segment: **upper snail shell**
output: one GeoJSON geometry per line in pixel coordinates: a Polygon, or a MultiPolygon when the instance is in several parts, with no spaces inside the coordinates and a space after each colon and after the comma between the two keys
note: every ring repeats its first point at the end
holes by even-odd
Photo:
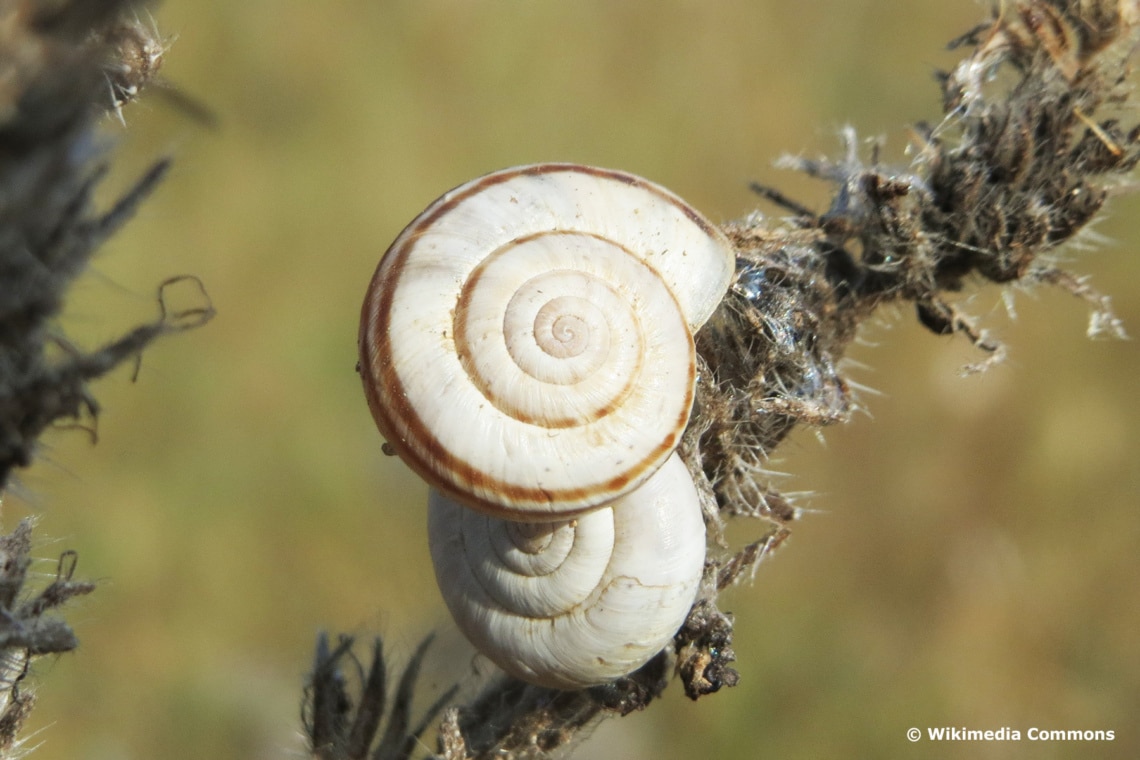
{"type": "Polygon", "coordinates": [[[569,164],[542,164],[503,170],[462,185],[435,201],[400,233],[376,269],[363,306],[359,340],[361,376],[373,418],[392,448],[428,482],[467,506],[514,520],[549,521],[582,514],[635,489],[661,465],[677,445],[692,408],[695,378],[694,331],[707,320],[729,285],[735,267],[731,245],[714,226],[667,189],[627,173],[569,164]]]}

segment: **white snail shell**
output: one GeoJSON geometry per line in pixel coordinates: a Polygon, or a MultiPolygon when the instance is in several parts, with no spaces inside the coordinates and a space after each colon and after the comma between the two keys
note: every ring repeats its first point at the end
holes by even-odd
{"type": "Polygon", "coordinates": [[[609,506],[571,520],[555,523],[526,523],[506,521],[467,509],[434,490],[429,498],[429,533],[432,558],[441,591],[458,626],[483,654],[517,678],[551,688],[574,689],[607,682],[633,671],[666,646],[683,623],[698,590],[705,553],[705,532],[696,490],[683,462],[674,452],[647,482],[609,506]]]}
{"type": "Polygon", "coordinates": [[[692,408],[696,358],[691,334],[713,313],[735,270],[731,245],[714,226],[668,190],[624,172],[567,164],[544,164],[503,170],[464,184],[435,201],[399,235],[379,264],[364,303],[359,341],[361,374],[374,420],[393,449],[429,483],[467,506],[513,520],[552,521],[582,514],[633,490],[657,470],[676,447],[692,408]]]}
{"type": "Polygon", "coordinates": [[[372,416],[393,450],[433,486],[429,504],[430,547],[439,586],[456,622],[478,649],[514,676],[545,686],[568,689],[604,683],[637,669],[670,642],[694,601],[703,571],[705,536],[698,492],[675,450],[692,408],[696,371],[693,332],[707,320],[729,286],[736,261],[730,244],[716,228],[669,191],[632,174],[569,164],[543,164],[499,171],[461,186],[436,200],[401,233],[380,262],[365,298],[359,338],[360,370],[372,416]]]}

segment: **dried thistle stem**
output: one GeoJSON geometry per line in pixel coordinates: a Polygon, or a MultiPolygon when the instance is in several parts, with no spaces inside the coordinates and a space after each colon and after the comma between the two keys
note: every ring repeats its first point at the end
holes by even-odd
{"type": "Polygon", "coordinates": [[[445,711],[438,753],[447,759],[540,757],[572,745],[596,719],[647,707],[675,672],[692,699],[737,682],[732,667],[732,620],[717,609],[718,592],[755,572],[759,563],[782,543],[801,510],[773,484],[765,463],[779,444],[797,426],[821,427],[847,421],[861,403],[839,364],[864,321],[885,303],[912,302],[919,322],[936,334],[960,334],[986,356],[967,370],[980,371],[1004,358],[1005,346],[953,301],[954,294],[981,284],[1025,287],[1041,283],[1059,286],[1091,305],[1090,334],[1124,335],[1107,297],[1058,265],[1056,251],[1085,228],[1140,160],[1140,128],[1129,119],[1129,64],[1140,16],[1137,0],[1022,0],[1002,4],[993,16],[951,43],[969,52],[952,71],[941,73],[942,120],[913,126],[913,161],[901,169],[882,164],[876,148],[865,160],[859,154],[854,130],[845,130],[846,154],[839,160],[784,159],[780,164],[832,183],[837,188],[828,211],[818,215],[776,189],[755,184],[756,192],[792,215],[781,223],[756,214],[724,226],[737,251],[737,279],[718,311],[696,338],[702,369],[693,418],[679,450],[696,478],[712,540],[722,546],[725,527],[735,517],[767,521],[768,535],[738,552],[713,552],[701,594],[672,647],[639,672],[603,688],[570,693],[540,689],[508,679],[495,681],[469,702],[445,711]]]}

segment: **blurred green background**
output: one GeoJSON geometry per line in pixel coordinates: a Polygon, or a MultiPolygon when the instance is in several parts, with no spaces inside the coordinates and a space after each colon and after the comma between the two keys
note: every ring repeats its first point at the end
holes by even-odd
{"type": "MultiPolygon", "coordinates": [[[[473,687],[472,656],[437,597],[425,544],[424,487],[397,461],[383,457],[353,369],[359,300],[378,258],[406,222],[444,190],[486,171],[539,160],[577,161],[630,170],[668,186],[717,221],[738,217],[758,206],[746,183],[757,178],[822,209],[830,189],[770,166],[782,152],[837,155],[842,124],[888,139],[888,156],[901,157],[908,122],[939,116],[932,71],[956,61],[943,44],[980,20],[978,3],[857,0],[698,2],[490,2],[167,0],[155,17],[172,41],[162,76],[216,111],[221,128],[207,131],[155,94],[126,109],[127,128],[107,125],[120,157],[105,197],[122,190],[158,154],[177,157],[172,175],[76,286],[62,326],[81,345],[94,347],[155,314],[154,287],[169,274],[194,273],[206,283],[219,315],[204,329],[166,339],[146,352],[137,382],[123,368],[94,387],[104,407],[96,447],[82,433],[55,431],[2,514],[6,529],[28,511],[39,516],[40,571],[65,547],[79,550],[79,574],[102,582],[70,615],[83,644],[76,654],[36,664],[39,704],[31,719],[37,758],[285,758],[302,756],[298,705],[315,635],[321,629],[382,636],[401,661],[428,630],[441,632],[423,689],[429,697],[457,679],[473,687]]],[[[1016,293],[1014,321],[994,288],[979,290],[970,305],[1011,347],[1009,362],[980,377],[959,378],[959,367],[980,357],[962,342],[922,331],[908,310],[880,314],[853,353],[853,377],[880,393],[863,395],[868,411],[820,441],[804,430],[776,452],[785,490],[810,492],[810,514],[754,582],[721,597],[736,615],[740,686],[693,704],[675,688],[652,710],[605,724],[575,754],[592,758],[781,757],[1140,757],[1140,466],[1140,350],[1135,342],[1086,340],[1086,306],[1055,290],[1016,293]],[[909,727],[1114,729],[1112,744],[910,744],[904,734],[909,727]]],[[[1122,197],[1095,229],[1106,242],[1073,254],[1074,267],[1110,294],[1130,333],[1140,333],[1140,199],[1122,197]]],[[[759,527],[740,523],[731,536],[743,544],[759,527]]]]}

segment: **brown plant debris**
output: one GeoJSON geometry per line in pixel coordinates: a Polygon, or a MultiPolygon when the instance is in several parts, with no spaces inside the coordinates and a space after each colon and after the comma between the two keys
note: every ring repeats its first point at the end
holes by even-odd
{"type": "Polygon", "coordinates": [[[912,163],[898,168],[882,163],[877,145],[863,158],[853,129],[843,131],[847,150],[841,160],[786,158],[780,164],[832,183],[836,189],[829,209],[818,214],[773,188],[755,184],[753,190],[791,215],[777,222],[756,213],[724,227],[737,252],[737,278],[716,314],[696,337],[701,369],[693,417],[679,449],[697,483],[713,545],[705,585],[674,645],[642,670],[610,686],[569,693],[545,690],[507,678],[493,682],[471,701],[447,710],[438,734],[439,753],[448,759],[544,757],[567,748],[602,716],[640,709],[656,698],[675,671],[692,699],[736,683],[731,618],[717,609],[718,592],[754,572],[757,565],[784,541],[800,509],[774,485],[767,463],[776,446],[798,425],[818,428],[847,421],[860,406],[855,384],[844,376],[842,360],[860,325],[884,303],[911,302],[919,322],[938,335],[961,335],[985,355],[966,371],[978,371],[1004,358],[1004,346],[953,300],[954,294],[987,282],[1006,287],[1054,284],[1091,304],[1090,335],[1123,336],[1108,298],[1058,264],[1057,250],[1084,230],[1113,193],[1125,191],[1127,177],[1140,158],[1140,129],[1132,115],[1129,57],[1135,49],[1140,0],[1015,0],[997,5],[989,19],[951,43],[968,53],[953,70],[938,75],[943,105],[942,119],[912,127],[912,163]],[[726,550],[725,526],[741,517],[767,521],[768,535],[736,552],[726,550]]]}
{"type": "Polygon", "coordinates": [[[606,716],[624,715],[643,709],[664,691],[675,668],[675,658],[671,651],[664,651],[633,673],[609,684],[576,691],[563,691],[534,686],[506,676],[492,682],[468,703],[456,711],[453,724],[441,727],[440,745],[451,746],[445,760],[458,760],[469,757],[541,758],[572,746],[574,742],[606,716]],[[454,728],[458,728],[460,742],[455,739],[454,728]]]}

